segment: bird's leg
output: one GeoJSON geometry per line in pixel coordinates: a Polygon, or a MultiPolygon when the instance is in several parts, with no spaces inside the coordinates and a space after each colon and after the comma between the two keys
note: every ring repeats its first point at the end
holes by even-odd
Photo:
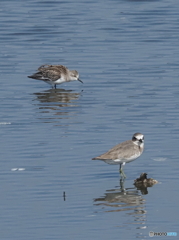
{"type": "Polygon", "coordinates": [[[125,179],[126,177],[126,176],[123,170],[122,171],[122,175],[125,179]]]}
{"type": "Polygon", "coordinates": [[[119,172],[121,173],[122,164],[120,164],[119,167],[119,172]]]}
{"type": "Polygon", "coordinates": [[[119,170],[120,174],[124,177],[122,178],[126,178],[126,176],[123,171],[122,166],[124,164],[120,164],[120,168],[119,170]]]}
{"type": "Polygon", "coordinates": [[[55,90],[56,88],[56,83],[54,86],[55,90]]]}

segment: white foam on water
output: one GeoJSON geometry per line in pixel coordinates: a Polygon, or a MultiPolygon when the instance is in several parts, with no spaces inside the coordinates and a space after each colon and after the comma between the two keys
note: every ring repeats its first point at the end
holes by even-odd
{"type": "Polygon", "coordinates": [[[152,159],[155,161],[166,161],[167,158],[159,157],[155,158],[152,159]]]}
{"type": "Polygon", "coordinates": [[[24,171],[26,169],[24,168],[12,168],[11,171],[24,171]]]}

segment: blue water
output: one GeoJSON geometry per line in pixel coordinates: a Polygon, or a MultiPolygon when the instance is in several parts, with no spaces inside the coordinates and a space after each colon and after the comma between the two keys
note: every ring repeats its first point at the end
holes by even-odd
{"type": "Polygon", "coordinates": [[[178,162],[179,118],[179,69],[178,27],[179,19],[178,12],[179,2],[175,0],[171,1],[137,1],[133,0],[93,1],[78,0],[74,1],[17,1],[1,1],[0,14],[1,45],[0,72],[0,134],[1,167],[0,172],[0,240],[61,239],[67,240],[98,239],[150,239],[149,232],[177,232],[179,228],[178,192],[179,168],[178,162]],[[141,157],[124,167],[127,178],[121,187],[119,179],[118,166],[111,166],[99,161],[91,161],[92,158],[103,153],[118,143],[130,139],[136,131],[145,134],[145,150],[141,157]],[[59,85],[57,90],[50,89],[50,85],[26,77],[31,74],[42,64],[62,64],[79,72],[84,84],[75,82],[59,85]],[[159,183],[145,190],[136,189],[132,182],[143,172],[148,173],[148,177],[156,178],[159,183]]]}

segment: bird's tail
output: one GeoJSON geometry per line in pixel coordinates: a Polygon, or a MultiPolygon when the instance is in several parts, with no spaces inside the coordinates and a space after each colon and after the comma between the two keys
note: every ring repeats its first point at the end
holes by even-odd
{"type": "Polygon", "coordinates": [[[37,73],[36,73],[30,76],[27,77],[30,78],[38,80],[48,80],[44,78],[40,72],[39,72],[37,73]]]}

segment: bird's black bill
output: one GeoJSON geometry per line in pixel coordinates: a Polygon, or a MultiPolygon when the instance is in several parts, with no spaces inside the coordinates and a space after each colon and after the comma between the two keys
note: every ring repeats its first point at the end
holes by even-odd
{"type": "Polygon", "coordinates": [[[82,84],[83,82],[83,81],[79,79],[77,80],[80,81],[82,84]]]}

